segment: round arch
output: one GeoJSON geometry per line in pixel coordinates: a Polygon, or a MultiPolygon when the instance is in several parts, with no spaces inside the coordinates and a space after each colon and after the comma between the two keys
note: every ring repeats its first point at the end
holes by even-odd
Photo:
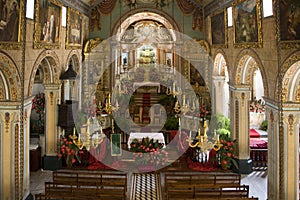
{"type": "Polygon", "coordinates": [[[50,50],[45,50],[39,55],[34,64],[32,71],[30,75],[28,91],[28,95],[31,95],[34,82],[35,74],[41,63],[46,63],[42,65],[43,69],[44,77],[44,83],[48,84],[51,83],[59,83],[59,74],[58,70],[60,65],[59,64],[59,59],[57,55],[57,54],[50,50]]]}
{"type": "Polygon", "coordinates": [[[282,81],[282,93],[281,91],[282,97],[282,101],[285,102],[289,101],[292,102],[300,102],[300,52],[298,51],[293,53],[283,62],[281,75],[282,74],[284,75],[282,81]]]}
{"type": "Polygon", "coordinates": [[[213,67],[212,75],[215,76],[225,76],[225,75],[226,67],[229,73],[229,68],[227,67],[228,61],[227,57],[224,51],[220,49],[218,49],[215,53],[215,55],[213,59],[214,64],[213,67]]]}
{"type": "Polygon", "coordinates": [[[74,50],[70,51],[68,55],[66,60],[64,69],[62,69],[62,71],[66,71],[70,62],[71,62],[74,67],[75,70],[78,74],[80,71],[80,54],[77,50],[74,50]]]}
{"type": "Polygon", "coordinates": [[[260,70],[262,76],[264,91],[264,96],[269,96],[267,79],[266,76],[265,70],[259,57],[256,52],[251,49],[244,49],[246,50],[242,50],[236,58],[235,65],[234,74],[235,72],[235,78],[234,82],[237,86],[238,85],[244,84],[252,86],[252,81],[254,72],[258,69],[260,70]]]}
{"type": "Polygon", "coordinates": [[[130,11],[122,15],[119,19],[115,24],[112,30],[112,35],[116,35],[118,34],[123,35],[124,33],[131,24],[138,21],[142,19],[145,20],[150,20],[157,21],[164,25],[168,30],[172,30],[173,34],[173,39],[180,36],[175,36],[176,32],[181,32],[182,29],[174,19],[173,17],[166,13],[161,10],[153,9],[154,8],[150,8],[146,11],[143,9],[135,9],[134,11],[130,11]]]}
{"type": "Polygon", "coordinates": [[[19,100],[17,98],[21,96],[21,87],[20,74],[18,68],[16,64],[11,57],[0,51],[0,101],[6,101],[8,100],[15,101],[19,100]]]}

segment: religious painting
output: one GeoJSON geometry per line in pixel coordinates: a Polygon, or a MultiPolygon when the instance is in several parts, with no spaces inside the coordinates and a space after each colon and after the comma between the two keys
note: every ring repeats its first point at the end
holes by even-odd
{"type": "Polygon", "coordinates": [[[225,47],[227,46],[227,15],[226,8],[225,10],[212,16],[211,21],[211,41],[212,45],[216,46],[220,46],[225,47]]]}
{"type": "Polygon", "coordinates": [[[111,134],[111,156],[120,156],[122,155],[121,140],[121,134],[111,134]]]}
{"type": "Polygon", "coordinates": [[[21,36],[23,32],[23,11],[24,1],[22,0],[8,1],[10,0],[0,0],[0,48],[3,49],[20,49],[21,47],[21,36]]]}
{"type": "Polygon", "coordinates": [[[261,23],[262,25],[261,18],[261,0],[236,0],[238,1],[233,3],[233,17],[234,23],[233,21],[234,33],[234,46],[237,47],[247,48],[250,47],[262,47],[262,40],[261,23]]]}
{"type": "Polygon", "coordinates": [[[68,49],[73,48],[81,48],[82,42],[82,34],[83,26],[82,28],[83,17],[79,12],[69,7],[68,6],[67,19],[67,25],[66,44],[66,48],[68,49]]]}
{"type": "Polygon", "coordinates": [[[280,40],[283,41],[283,47],[290,47],[292,44],[294,48],[296,44],[297,45],[300,46],[300,1],[298,0],[278,0],[279,2],[280,16],[279,22],[280,30],[280,40]]]}
{"type": "Polygon", "coordinates": [[[35,23],[34,44],[34,48],[46,48],[48,49],[59,48],[60,38],[61,26],[61,22],[62,4],[55,0],[36,0],[35,8],[35,23]]]}

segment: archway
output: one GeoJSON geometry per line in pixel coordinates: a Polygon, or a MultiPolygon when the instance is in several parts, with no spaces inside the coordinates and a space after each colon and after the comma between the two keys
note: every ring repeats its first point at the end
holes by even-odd
{"type": "MultiPolygon", "coordinates": [[[[299,113],[300,91],[300,68],[299,53],[296,53],[288,58],[283,65],[283,70],[284,74],[282,82],[282,91],[281,95],[282,105],[282,118],[284,130],[283,133],[279,135],[279,139],[284,145],[280,146],[278,151],[284,155],[279,158],[279,162],[284,163],[283,165],[289,167],[282,169],[285,176],[290,184],[286,185],[286,190],[289,195],[294,194],[293,198],[299,199],[299,171],[300,166],[299,161],[300,154],[299,149],[300,146],[299,141],[300,136],[299,135],[300,131],[299,127],[300,111],[299,113]],[[296,187],[292,187],[293,184],[296,187]],[[297,176],[298,178],[294,178],[297,176]]],[[[291,196],[288,197],[292,198],[291,196]]]]}
{"type": "Polygon", "coordinates": [[[219,52],[215,57],[214,61],[213,78],[212,76],[213,86],[212,92],[213,91],[214,98],[212,98],[214,102],[213,103],[213,113],[216,114],[221,114],[228,118],[230,113],[229,106],[229,88],[228,81],[229,83],[229,78],[226,60],[223,52],[219,52]]]}
{"type": "Polygon", "coordinates": [[[240,161],[241,160],[247,161],[252,160],[247,165],[249,174],[252,170],[257,168],[255,167],[266,169],[267,165],[267,149],[268,135],[266,131],[260,131],[261,127],[265,119],[265,112],[264,108],[265,104],[263,99],[256,99],[257,93],[255,89],[258,87],[262,90],[264,90],[264,94],[259,96],[268,96],[268,92],[265,79],[263,79],[265,76],[264,69],[260,59],[253,50],[248,49],[242,51],[237,57],[237,63],[236,65],[234,85],[231,86],[231,95],[234,100],[232,107],[231,120],[232,132],[234,133],[232,137],[237,140],[240,161]],[[255,74],[259,74],[258,70],[260,71],[262,80],[255,74]],[[264,85],[255,85],[257,82],[264,85]]]}

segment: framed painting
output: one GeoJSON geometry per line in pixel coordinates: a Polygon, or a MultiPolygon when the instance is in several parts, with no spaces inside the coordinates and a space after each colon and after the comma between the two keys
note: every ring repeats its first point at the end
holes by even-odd
{"type": "Polygon", "coordinates": [[[59,48],[60,44],[61,21],[62,15],[62,4],[56,0],[36,0],[35,7],[35,21],[34,44],[34,48],[42,48],[51,49],[55,48],[55,49],[59,48]]]}
{"type": "Polygon", "coordinates": [[[83,28],[82,26],[83,16],[77,11],[69,7],[68,6],[67,19],[67,24],[66,43],[66,48],[68,49],[72,49],[81,48],[82,44],[82,32],[83,28]]]}
{"type": "Polygon", "coordinates": [[[238,0],[233,3],[233,17],[234,39],[234,46],[237,47],[247,48],[250,47],[257,47],[262,48],[262,32],[261,28],[262,24],[261,16],[261,0],[238,0]]]}
{"type": "Polygon", "coordinates": [[[121,140],[121,134],[111,134],[111,156],[120,156],[122,155],[121,140]]]}
{"type": "MultiPolygon", "coordinates": [[[[281,47],[286,48],[299,48],[300,46],[300,4],[299,0],[277,0],[276,4],[277,3],[279,2],[280,15],[279,24],[281,47]]],[[[275,14],[278,12],[274,12],[275,14]]]]}
{"type": "Polygon", "coordinates": [[[10,49],[20,49],[22,45],[21,42],[22,41],[24,16],[23,10],[24,6],[24,0],[18,0],[12,1],[4,0],[0,0],[0,48],[9,50],[10,49]]]}
{"type": "Polygon", "coordinates": [[[216,14],[211,17],[211,44],[214,46],[227,47],[228,36],[227,35],[227,12],[225,8],[224,11],[221,12],[216,14]]]}

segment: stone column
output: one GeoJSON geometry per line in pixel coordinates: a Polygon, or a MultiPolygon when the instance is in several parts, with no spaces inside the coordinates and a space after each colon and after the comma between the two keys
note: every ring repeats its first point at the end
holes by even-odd
{"type": "Polygon", "coordinates": [[[19,146],[20,136],[20,121],[19,108],[20,104],[11,102],[6,103],[2,102],[0,105],[0,182],[0,199],[8,200],[11,199],[19,199],[21,195],[21,186],[20,182],[21,178],[20,173],[24,173],[20,169],[20,162],[21,164],[20,155],[20,150],[19,146]]]}
{"type": "Polygon", "coordinates": [[[213,87],[212,89],[213,91],[211,100],[212,102],[212,114],[223,114],[224,102],[224,92],[225,76],[213,76],[212,79],[213,83],[213,87]]]}
{"type": "Polygon", "coordinates": [[[35,97],[33,97],[25,99],[24,104],[24,146],[19,148],[23,148],[24,150],[24,162],[23,160],[24,166],[24,173],[23,180],[24,186],[23,190],[25,193],[24,197],[28,196],[29,193],[30,195],[30,155],[29,157],[30,149],[30,119],[32,104],[32,99],[35,97]]]}
{"type": "Polygon", "coordinates": [[[272,100],[264,98],[264,99],[266,103],[266,117],[268,120],[268,174],[268,198],[274,200],[279,200],[280,187],[279,176],[279,168],[280,170],[279,161],[279,117],[278,103],[272,100]]]}
{"type": "Polygon", "coordinates": [[[280,199],[299,199],[299,183],[298,179],[299,175],[299,129],[300,115],[299,104],[284,103],[283,106],[283,111],[282,115],[283,119],[283,130],[281,134],[279,131],[279,138],[280,144],[279,142],[280,178],[280,182],[281,184],[279,190],[280,195],[280,199]]]}
{"type": "Polygon", "coordinates": [[[59,101],[60,97],[60,84],[46,84],[44,89],[45,95],[45,141],[45,152],[46,156],[56,156],[57,154],[56,150],[57,148],[57,129],[58,131],[57,125],[58,111],[58,107],[57,105],[59,101]]]}
{"type": "Polygon", "coordinates": [[[248,174],[252,172],[252,161],[250,158],[250,147],[249,140],[250,142],[249,131],[249,102],[251,94],[250,86],[244,85],[236,85],[234,86],[230,85],[230,110],[231,139],[236,141],[236,150],[238,158],[239,169],[234,169],[239,173],[244,174],[248,174]]]}

